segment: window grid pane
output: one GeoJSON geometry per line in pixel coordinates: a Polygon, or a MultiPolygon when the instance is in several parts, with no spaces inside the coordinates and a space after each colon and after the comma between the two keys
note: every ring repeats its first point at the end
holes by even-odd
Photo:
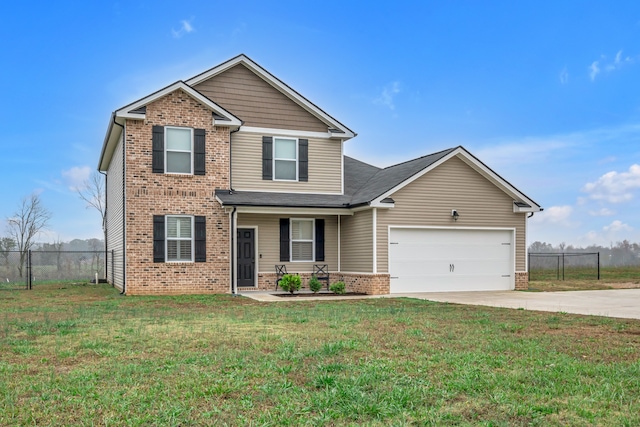
{"type": "Polygon", "coordinates": [[[277,159],[281,159],[296,160],[296,141],[294,140],[281,139],[275,138],[275,150],[274,157],[277,159]]]}
{"type": "Polygon", "coordinates": [[[287,160],[275,160],[275,179],[293,180],[297,179],[296,178],[296,162],[287,160]]]}
{"type": "Polygon", "coordinates": [[[167,142],[167,150],[174,150],[191,151],[191,129],[185,129],[167,128],[166,132],[167,142]]]}

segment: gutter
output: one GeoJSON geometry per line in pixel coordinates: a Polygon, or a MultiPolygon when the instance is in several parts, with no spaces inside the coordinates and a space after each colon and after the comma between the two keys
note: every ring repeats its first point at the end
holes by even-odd
{"type": "MultiPolygon", "coordinates": [[[[104,237],[105,259],[105,278],[107,277],[108,267],[108,248],[107,225],[107,197],[108,177],[107,173],[99,170],[97,171],[105,177],[105,185],[104,189],[105,193],[105,202],[103,222],[102,226],[103,230],[104,237]]],[[[115,281],[112,276],[112,287],[115,281]]],[[[112,258],[112,264],[114,261],[112,258]]]]}

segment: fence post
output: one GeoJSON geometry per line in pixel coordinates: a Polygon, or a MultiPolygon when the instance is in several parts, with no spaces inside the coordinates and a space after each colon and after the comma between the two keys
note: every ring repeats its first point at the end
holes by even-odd
{"type": "Polygon", "coordinates": [[[597,268],[598,272],[597,276],[597,280],[600,280],[600,252],[598,252],[597,255],[597,268]]]}
{"type": "Polygon", "coordinates": [[[565,278],[565,255],[563,251],[562,256],[562,279],[564,282],[565,278]]]}
{"type": "Polygon", "coordinates": [[[27,265],[28,285],[28,289],[32,291],[32,252],[29,248],[28,252],[27,261],[27,265]]]}
{"type": "Polygon", "coordinates": [[[527,258],[528,256],[527,265],[527,269],[529,274],[529,278],[527,278],[531,281],[532,280],[531,275],[531,253],[527,251],[527,258]]]}

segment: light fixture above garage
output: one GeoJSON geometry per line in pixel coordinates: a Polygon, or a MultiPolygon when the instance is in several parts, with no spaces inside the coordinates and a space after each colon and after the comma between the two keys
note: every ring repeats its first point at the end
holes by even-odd
{"type": "Polygon", "coordinates": [[[451,212],[451,215],[454,221],[457,221],[459,217],[459,214],[457,210],[455,209],[454,208],[451,212]]]}

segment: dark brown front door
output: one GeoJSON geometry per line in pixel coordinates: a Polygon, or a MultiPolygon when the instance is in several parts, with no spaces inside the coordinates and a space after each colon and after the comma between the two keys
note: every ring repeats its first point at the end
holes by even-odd
{"type": "Polygon", "coordinates": [[[255,286],[255,252],[254,229],[249,229],[237,228],[237,283],[238,287],[251,287],[255,286]]]}

